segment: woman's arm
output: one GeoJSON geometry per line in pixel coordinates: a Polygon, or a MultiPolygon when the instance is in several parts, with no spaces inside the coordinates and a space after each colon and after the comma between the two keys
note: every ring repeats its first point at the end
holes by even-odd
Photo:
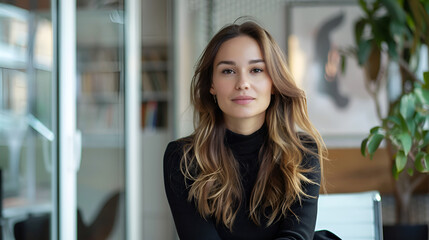
{"type": "Polygon", "coordinates": [[[304,157],[302,166],[305,168],[310,168],[314,171],[304,174],[306,177],[312,180],[315,184],[304,184],[303,186],[305,193],[313,197],[302,197],[301,205],[297,200],[291,207],[291,209],[296,216],[290,213],[282,221],[275,239],[278,240],[311,240],[313,239],[317,215],[317,208],[321,177],[319,158],[307,154],[304,157]]]}
{"type": "Polygon", "coordinates": [[[189,192],[186,186],[184,177],[180,170],[180,163],[182,152],[182,145],[176,141],[169,143],[166,149],[164,157],[164,184],[167,197],[174,220],[177,232],[181,240],[198,240],[202,239],[217,240],[221,239],[218,234],[214,224],[211,219],[204,219],[198,212],[193,202],[187,202],[188,192],[189,192]]]}

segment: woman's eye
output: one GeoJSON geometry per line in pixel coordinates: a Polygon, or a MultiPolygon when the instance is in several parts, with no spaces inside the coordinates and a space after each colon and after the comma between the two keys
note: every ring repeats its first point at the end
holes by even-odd
{"type": "Polygon", "coordinates": [[[255,68],[251,70],[253,71],[251,72],[256,73],[260,73],[264,71],[260,68],[255,68]]]}
{"type": "Polygon", "coordinates": [[[232,74],[235,72],[231,69],[226,69],[221,71],[223,72],[221,73],[226,74],[232,74]]]}

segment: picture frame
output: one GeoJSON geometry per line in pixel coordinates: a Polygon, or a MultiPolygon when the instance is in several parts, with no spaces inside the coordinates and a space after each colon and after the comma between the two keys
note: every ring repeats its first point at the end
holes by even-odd
{"type": "MultiPolygon", "coordinates": [[[[289,1],[286,7],[286,37],[287,41],[286,52],[288,63],[292,74],[299,87],[306,91],[308,112],[310,119],[321,134],[328,148],[359,148],[363,139],[369,134],[369,130],[380,123],[378,119],[374,102],[365,87],[365,78],[363,70],[352,57],[347,57],[347,63],[343,73],[341,66],[341,55],[354,44],[354,24],[362,14],[357,2],[345,0],[346,1],[289,1]]],[[[383,111],[387,110],[387,90],[383,82],[378,95],[383,111]]]]}

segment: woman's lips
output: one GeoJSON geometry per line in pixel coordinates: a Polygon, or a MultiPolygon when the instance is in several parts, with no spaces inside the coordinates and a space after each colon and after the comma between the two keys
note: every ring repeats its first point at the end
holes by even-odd
{"type": "Polygon", "coordinates": [[[237,97],[231,100],[233,101],[233,102],[238,104],[243,105],[247,104],[253,101],[254,99],[253,97],[245,96],[239,96],[241,97],[237,97]]]}

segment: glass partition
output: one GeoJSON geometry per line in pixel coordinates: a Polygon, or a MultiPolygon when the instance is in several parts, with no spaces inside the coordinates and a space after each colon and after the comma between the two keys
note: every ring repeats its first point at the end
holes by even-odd
{"type": "MultiPolygon", "coordinates": [[[[55,206],[57,202],[57,127],[58,115],[57,110],[58,98],[56,66],[54,50],[54,28],[53,13],[57,12],[56,7],[50,5],[51,1],[12,1],[13,4],[0,3],[0,162],[2,194],[1,227],[3,239],[13,239],[19,235],[36,239],[57,239],[57,223],[55,206]]],[[[125,202],[124,198],[125,184],[124,103],[124,20],[123,1],[77,1],[76,23],[77,61],[76,99],[77,109],[77,127],[82,133],[82,155],[80,168],[77,174],[77,239],[125,239],[125,202]]]]}
{"type": "Polygon", "coordinates": [[[30,3],[22,1],[12,1],[16,4],[0,3],[0,159],[2,204],[1,209],[1,223],[3,239],[13,239],[27,233],[30,226],[37,226],[31,234],[36,239],[49,239],[51,229],[56,229],[53,221],[49,221],[51,215],[55,210],[54,203],[56,184],[55,180],[56,176],[55,148],[56,144],[56,81],[53,72],[53,48],[54,40],[52,18],[50,2],[32,1],[30,3]]]}
{"type": "Polygon", "coordinates": [[[122,1],[78,1],[76,11],[77,63],[77,127],[82,133],[82,156],[80,168],[77,174],[77,201],[78,239],[86,239],[89,235],[97,239],[125,239],[125,201],[124,197],[125,187],[124,102],[124,6],[122,1]]]}

